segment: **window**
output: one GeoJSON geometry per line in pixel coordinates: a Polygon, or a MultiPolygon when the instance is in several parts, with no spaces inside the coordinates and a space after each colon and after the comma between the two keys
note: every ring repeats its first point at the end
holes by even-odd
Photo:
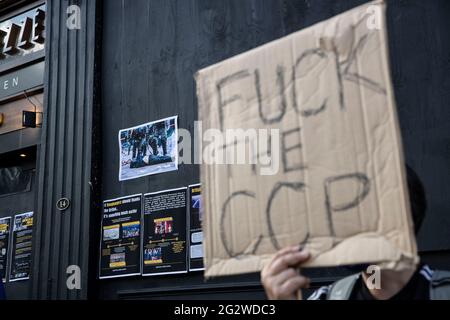
{"type": "Polygon", "coordinates": [[[32,147],[0,155],[0,197],[16,193],[29,192],[31,189],[31,185],[32,177],[36,167],[36,147],[32,147]]]}

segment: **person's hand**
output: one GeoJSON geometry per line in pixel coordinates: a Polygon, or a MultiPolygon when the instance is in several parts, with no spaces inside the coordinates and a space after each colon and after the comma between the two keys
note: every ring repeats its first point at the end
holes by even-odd
{"type": "Polygon", "coordinates": [[[261,272],[261,281],[266,293],[267,297],[272,300],[293,300],[297,299],[297,294],[298,290],[309,287],[310,281],[307,277],[301,276],[299,266],[310,258],[310,254],[304,250],[300,251],[300,246],[296,245],[280,250],[264,268],[261,272]]]}

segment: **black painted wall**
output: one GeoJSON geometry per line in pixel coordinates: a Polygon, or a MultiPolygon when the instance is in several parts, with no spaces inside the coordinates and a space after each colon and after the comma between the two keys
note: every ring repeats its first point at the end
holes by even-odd
{"type": "MultiPolygon", "coordinates": [[[[314,24],[367,1],[361,0],[109,0],[103,2],[102,89],[103,199],[184,186],[198,182],[198,167],[181,165],[179,171],[122,182],[118,181],[118,150],[117,134],[120,129],[174,115],[179,115],[179,127],[191,130],[197,117],[197,105],[193,75],[197,70],[314,24]]],[[[428,254],[439,267],[450,266],[450,201],[450,127],[450,0],[388,0],[389,41],[393,79],[407,161],[423,179],[429,200],[429,213],[419,237],[419,245],[422,251],[438,251],[428,254]]],[[[154,298],[168,295],[173,298],[214,298],[263,297],[257,274],[226,278],[205,282],[199,273],[184,275],[144,278],[139,277],[98,281],[100,298],[154,298]]],[[[338,276],[332,269],[314,273],[317,281],[326,281],[338,276]]]]}

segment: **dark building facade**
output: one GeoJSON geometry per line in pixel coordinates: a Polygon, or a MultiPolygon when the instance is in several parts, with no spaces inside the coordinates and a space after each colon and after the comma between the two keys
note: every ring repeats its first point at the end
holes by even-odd
{"type": "MultiPolygon", "coordinates": [[[[117,136],[121,129],[177,115],[179,127],[193,131],[194,121],[198,118],[194,73],[200,69],[322,21],[368,1],[362,0],[214,0],[85,0],[0,1],[0,38],[4,41],[0,56],[0,219],[33,212],[33,225],[29,259],[23,254],[26,272],[17,274],[21,281],[14,281],[8,276],[5,285],[8,297],[14,299],[190,299],[265,298],[257,273],[204,281],[202,272],[144,277],[139,276],[98,280],[102,203],[106,199],[183,187],[199,182],[199,168],[195,165],[180,165],[177,171],[126,181],[117,179],[119,156],[117,136]],[[68,266],[79,266],[81,273],[80,288],[68,289],[68,266]],[[25,129],[23,110],[36,117],[25,129]],[[68,200],[65,208],[58,207],[63,199],[68,200]]],[[[419,174],[426,188],[428,203],[427,216],[418,238],[421,257],[433,267],[450,269],[450,147],[450,38],[450,4],[447,0],[413,1],[388,0],[388,27],[391,71],[407,163],[419,174]]],[[[308,270],[315,286],[330,282],[349,272],[345,268],[308,270]]],[[[9,260],[18,259],[9,245],[9,260]]]]}

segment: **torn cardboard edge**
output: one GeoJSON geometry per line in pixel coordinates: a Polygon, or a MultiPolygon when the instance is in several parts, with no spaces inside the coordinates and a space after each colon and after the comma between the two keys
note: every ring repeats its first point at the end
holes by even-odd
{"type": "MultiPolygon", "coordinates": [[[[311,258],[307,263],[302,264],[301,268],[336,267],[350,265],[334,258],[337,256],[347,256],[353,254],[358,258],[354,260],[354,265],[374,263],[371,257],[371,252],[380,250],[389,251],[389,258],[383,261],[379,261],[375,263],[382,269],[397,270],[402,270],[409,269],[419,263],[418,257],[399,251],[392,247],[390,242],[381,238],[377,235],[359,235],[347,239],[337,245],[333,248],[333,252],[326,252],[318,255],[316,250],[307,245],[306,249],[311,253],[311,258]],[[332,255],[334,262],[330,262],[328,255],[332,255]],[[357,240],[358,245],[356,248],[353,241],[357,240]],[[372,250],[365,250],[368,246],[372,250]]],[[[206,270],[204,274],[206,278],[212,278],[218,275],[223,276],[233,275],[237,273],[252,273],[262,269],[272,258],[275,254],[266,254],[264,255],[244,255],[229,259],[213,259],[213,263],[206,270]],[[238,270],[235,269],[238,263],[238,270]]]]}

